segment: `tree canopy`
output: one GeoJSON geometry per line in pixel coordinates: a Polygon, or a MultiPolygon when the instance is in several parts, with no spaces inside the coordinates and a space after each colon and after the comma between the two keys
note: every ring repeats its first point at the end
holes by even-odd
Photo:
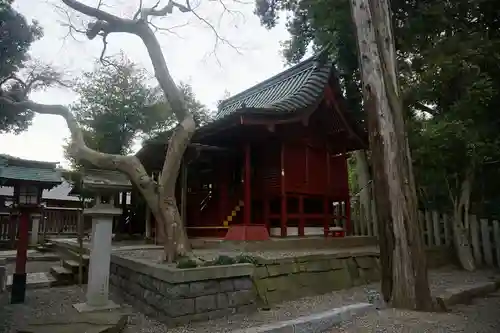
{"type": "MultiPolygon", "coordinates": [[[[72,105],[71,109],[82,129],[87,146],[104,153],[124,155],[131,153],[135,140],[147,139],[172,128],[176,123],[169,104],[165,102],[162,92],[156,87],[148,84],[149,76],[147,72],[122,55],[106,65],[98,63],[93,71],[86,72],[74,84],[74,90],[79,96],[78,100],[72,105]]],[[[196,123],[202,125],[210,120],[210,115],[206,107],[197,100],[191,87],[186,84],[180,84],[180,88],[189,109],[193,114],[196,123]]],[[[74,167],[78,166],[71,157],[69,144],[65,147],[66,153],[66,158],[70,160],[74,167]]]]}
{"type": "MultiPolygon", "coordinates": [[[[42,30],[36,22],[28,23],[23,15],[14,10],[12,7],[13,0],[0,0],[0,95],[6,94],[14,96],[15,99],[20,100],[23,88],[16,75],[24,66],[29,57],[27,53],[31,44],[42,36],[42,30]]],[[[34,113],[27,111],[8,110],[6,105],[0,105],[0,133],[9,132],[20,132],[26,129],[30,124],[34,113]]]]}

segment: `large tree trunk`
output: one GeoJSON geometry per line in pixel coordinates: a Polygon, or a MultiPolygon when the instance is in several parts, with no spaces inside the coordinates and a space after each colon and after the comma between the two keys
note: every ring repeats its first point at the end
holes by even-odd
{"type": "Polygon", "coordinates": [[[473,172],[467,172],[466,176],[461,186],[460,191],[461,191],[459,200],[454,200],[454,208],[452,226],[454,243],[457,256],[462,267],[464,269],[468,271],[473,271],[476,269],[475,262],[471,246],[470,239],[469,211],[470,203],[470,197],[473,179],[473,172]]]}
{"type": "Polygon", "coordinates": [[[365,228],[370,228],[375,223],[372,214],[372,187],[370,183],[371,178],[370,175],[366,153],[367,152],[363,150],[359,150],[354,153],[356,164],[356,172],[360,194],[359,192],[361,210],[360,211],[360,219],[362,224],[364,220],[365,228]]]}
{"type": "Polygon", "coordinates": [[[358,39],[365,105],[368,118],[369,135],[372,158],[380,244],[384,298],[394,307],[421,310],[433,310],[433,305],[428,282],[425,251],[417,217],[417,201],[411,159],[399,95],[399,87],[397,81],[395,48],[391,25],[390,7],[387,0],[352,0],[352,12],[358,39]]]}

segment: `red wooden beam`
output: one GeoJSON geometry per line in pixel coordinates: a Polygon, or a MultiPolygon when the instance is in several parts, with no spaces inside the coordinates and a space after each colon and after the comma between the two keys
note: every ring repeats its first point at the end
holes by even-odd
{"type": "Polygon", "coordinates": [[[329,213],[330,211],[329,200],[328,196],[325,196],[323,202],[323,209],[324,227],[324,236],[326,237],[328,236],[329,228],[329,219],[330,215],[329,213]]]}
{"type": "Polygon", "coordinates": [[[299,221],[298,232],[299,236],[304,236],[305,219],[304,218],[304,198],[303,196],[299,196],[299,221]]]}
{"type": "Polygon", "coordinates": [[[265,195],[264,193],[263,204],[263,217],[266,228],[268,231],[269,233],[270,225],[270,200],[269,196],[266,191],[265,195]]]}
{"type": "Polygon", "coordinates": [[[251,157],[251,150],[250,145],[248,142],[245,146],[245,162],[244,173],[245,171],[244,180],[244,225],[250,225],[251,215],[251,183],[250,185],[251,179],[251,163],[250,159],[251,157]]]}
{"type": "Polygon", "coordinates": [[[224,163],[220,168],[218,176],[219,186],[219,217],[222,224],[227,217],[229,213],[228,204],[228,199],[227,172],[227,168],[224,163]]]}
{"type": "Polygon", "coordinates": [[[286,180],[285,175],[285,146],[282,142],[281,147],[281,152],[280,156],[281,166],[281,218],[280,222],[281,230],[281,237],[287,237],[287,201],[285,184],[286,180]]]}
{"type": "Polygon", "coordinates": [[[334,191],[332,191],[331,172],[331,158],[330,153],[327,149],[326,153],[326,157],[327,173],[327,189],[326,191],[327,195],[332,193],[334,191]]]}

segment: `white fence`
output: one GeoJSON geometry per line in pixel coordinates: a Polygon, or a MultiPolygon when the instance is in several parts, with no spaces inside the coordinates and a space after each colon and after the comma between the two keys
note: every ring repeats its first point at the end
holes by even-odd
{"type": "MultiPolygon", "coordinates": [[[[478,218],[474,215],[469,215],[469,234],[476,265],[481,266],[496,267],[500,268],[500,221],[495,219],[482,218],[478,218]]],[[[441,246],[452,246],[453,241],[451,216],[434,211],[419,211],[419,220],[423,233],[425,245],[428,247],[441,246]]],[[[352,235],[359,235],[378,236],[378,231],[374,222],[361,219],[359,212],[359,205],[356,201],[352,206],[351,220],[352,218],[352,235]]]]}

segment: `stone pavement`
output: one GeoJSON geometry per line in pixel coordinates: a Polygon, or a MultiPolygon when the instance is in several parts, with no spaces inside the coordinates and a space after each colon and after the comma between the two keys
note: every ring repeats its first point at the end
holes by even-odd
{"type": "Polygon", "coordinates": [[[500,332],[500,292],[496,292],[485,297],[475,299],[468,304],[464,305],[456,305],[449,312],[439,313],[430,313],[389,309],[368,312],[364,315],[346,320],[323,333],[419,333],[496,333],[500,332]]]}
{"type": "MultiPolygon", "coordinates": [[[[59,260],[59,256],[57,254],[53,253],[43,253],[36,250],[31,249],[27,251],[28,261],[55,261],[59,260]]],[[[2,258],[8,262],[14,262],[16,258],[17,251],[15,250],[8,250],[6,251],[0,251],[0,262],[2,258]]]]}
{"type": "MultiPolygon", "coordinates": [[[[47,272],[36,272],[32,273],[27,273],[26,289],[46,288],[51,286],[57,281],[52,275],[47,272]]],[[[10,289],[12,285],[12,275],[8,275],[6,285],[7,289],[10,289]]]]}
{"type": "Polygon", "coordinates": [[[81,313],[76,313],[64,316],[56,315],[49,317],[34,319],[30,319],[28,323],[24,326],[19,327],[17,331],[21,333],[67,333],[70,331],[74,333],[118,333],[123,331],[128,321],[128,314],[118,311],[101,311],[103,312],[81,313]]]}

